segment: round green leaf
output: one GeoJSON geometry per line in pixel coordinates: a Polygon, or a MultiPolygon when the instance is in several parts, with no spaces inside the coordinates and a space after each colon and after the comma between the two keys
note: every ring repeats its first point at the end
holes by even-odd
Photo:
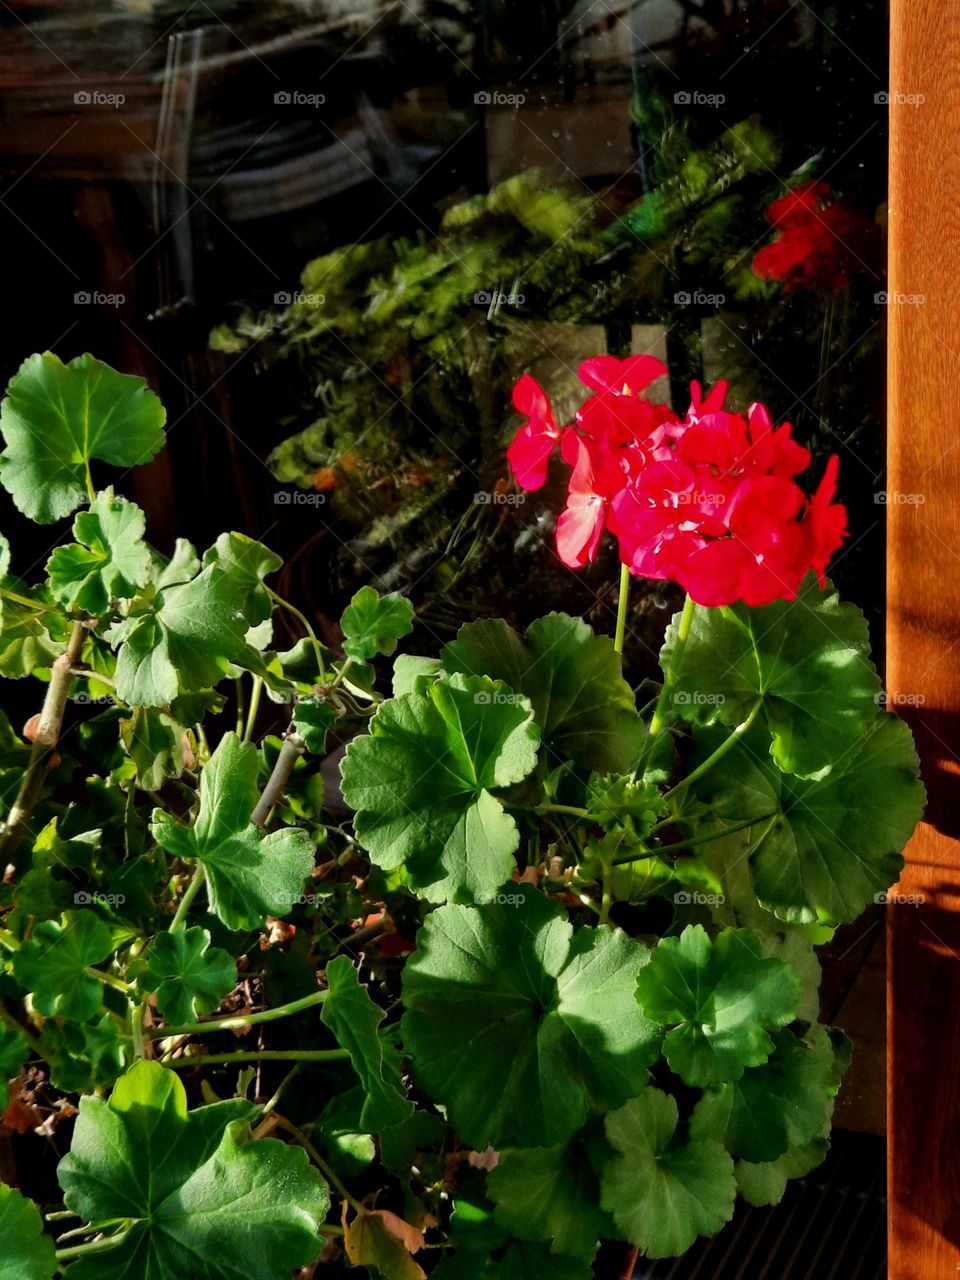
{"type": "Polygon", "coordinates": [[[608,1233],[608,1221],[600,1210],[598,1181],[586,1152],[577,1141],[548,1148],[508,1149],[501,1152],[497,1166],[489,1175],[487,1184],[490,1196],[496,1202],[495,1221],[518,1240],[549,1243],[551,1253],[570,1256],[590,1261],[596,1252],[600,1236],[608,1233]]]}
{"type": "Polygon", "coordinates": [[[105,614],[114,599],[130,599],[150,581],[153,566],[151,551],[143,540],[145,516],[140,507],[113,493],[112,487],[97,495],[89,510],[78,513],[74,521],[73,532],[77,542],[56,548],[46,563],[52,595],[67,608],[75,607],[95,616],[105,614]]]}
{"type": "Polygon", "coordinates": [[[231,956],[223,949],[210,946],[210,934],[204,928],[192,927],[186,930],[159,932],[150,947],[146,968],[139,984],[143,989],[157,993],[157,1007],[164,1018],[173,1023],[191,1022],[217,1008],[223,998],[237,983],[237,967],[231,956]]]}
{"type": "MultiPolygon", "coordinates": [[[[789,922],[838,924],[855,919],[867,904],[897,880],[902,864],[900,853],[922,815],[925,791],[918,779],[918,761],[909,728],[894,716],[881,714],[824,778],[806,780],[781,773],[769,758],[763,732],[751,733],[693,785],[694,794],[713,814],[703,828],[757,817],[757,825],[742,834],[744,848],[751,852],[754,887],[762,905],[789,922]]],[[[700,752],[709,753],[724,735],[707,732],[699,742],[700,752]]]]}
{"type": "Polygon", "coordinates": [[[57,1173],[69,1208],[87,1222],[130,1221],[129,1231],[114,1249],[79,1259],[71,1265],[71,1280],[113,1280],[146,1275],[158,1280],[286,1280],[292,1270],[316,1259],[322,1245],[316,1230],[330,1208],[327,1187],[302,1150],[271,1139],[250,1141],[247,1123],[256,1110],[240,1098],[187,1111],[185,1090],[175,1074],[150,1061],[139,1061],[118,1083],[108,1103],[95,1097],[83,1097],[70,1152],[61,1162],[57,1173]]]}
{"type": "Polygon", "coordinates": [[[54,921],[41,921],[35,927],[30,938],[13,957],[14,977],[31,992],[36,1010],[46,1017],[59,1016],[83,1023],[95,1014],[102,1003],[103,983],[85,973],[87,967],[99,964],[114,950],[109,927],[91,911],[66,912],[62,924],[54,921]]]}
{"type": "Polygon", "coordinates": [[[449,905],[433,912],[417,935],[417,947],[404,971],[402,1037],[415,1079],[433,1099],[447,1106],[451,1124],[476,1148],[559,1144],[582,1126],[591,1108],[618,1106],[644,1086],[659,1047],[659,1031],[640,1014],[633,996],[637,971],[649,956],[646,946],[609,927],[574,931],[561,910],[527,885],[507,884],[492,904],[477,908],[449,905]]]}
{"type": "Polygon", "coordinates": [[[402,865],[409,882],[427,901],[487,901],[512,873],[519,834],[515,823],[492,792],[522,780],[535,766],[539,738],[528,700],[490,680],[456,676],[380,704],[369,733],[352,740],[342,765],[342,790],[347,803],[357,810],[354,830],[375,864],[390,871],[402,865]]]}
{"type": "Polygon", "coordinates": [[[605,1118],[607,1138],[617,1153],[608,1163],[602,1175],[601,1202],[628,1239],[652,1259],[680,1255],[692,1245],[698,1235],[714,1235],[732,1216],[736,1191],[733,1162],[719,1141],[697,1140],[678,1146],[675,1139],[678,1116],[676,1099],[654,1088],[646,1088],[639,1096],[605,1118]]]}
{"type": "Polygon", "coordinates": [[[739,1192],[748,1203],[757,1207],[773,1206],[779,1203],[783,1197],[789,1180],[804,1176],[822,1163],[829,1151],[829,1143],[822,1138],[801,1146],[792,1148],[774,1161],[755,1163],[740,1160],[735,1163],[735,1173],[739,1192]]]}
{"type": "Polygon", "coordinates": [[[484,620],[463,625],[455,641],[444,647],[441,657],[445,671],[487,676],[503,682],[529,698],[552,761],[569,758],[594,771],[626,772],[634,766],[645,733],[631,688],[623,678],[621,660],[608,636],[597,636],[583,620],[561,613],[551,613],[533,622],[522,640],[503,620],[484,620]]]}
{"type": "Polygon", "coordinates": [[[785,1029],[775,1037],[775,1051],[765,1064],[746,1071],[738,1081],[706,1091],[694,1110],[691,1120],[692,1137],[719,1140],[731,1154],[752,1162],[773,1161],[791,1149],[828,1135],[834,1102],[848,1057],[846,1042],[837,1032],[836,1045],[824,1028],[817,1027],[805,1041],[785,1029]]]}
{"type": "Polygon", "coordinates": [[[52,1280],[57,1270],[56,1251],[53,1240],[44,1234],[40,1212],[36,1204],[22,1195],[18,1190],[0,1183],[0,1255],[3,1259],[3,1280],[52,1280]]]}
{"type": "MultiPolygon", "coordinates": [[[[699,725],[718,723],[733,727],[743,722],[758,700],[770,735],[770,753],[782,770],[808,778],[844,759],[878,715],[877,699],[882,687],[870,658],[866,619],[857,607],[841,602],[831,586],[823,593],[811,572],[794,601],[779,601],[756,609],[741,605],[718,608],[697,607],[673,693],[672,707],[683,719],[699,725]]],[[[673,661],[679,622],[675,617],[668,629],[660,661],[665,672],[673,661]]]]}
{"type": "Polygon", "coordinates": [[[689,1085],[701,1086],[739,1079],[745,1068],[765,1062],[775,1046],[767,1031],[782,1027],[794,1018],[800,985],[788,965],[765,956],[759,940],[746,929],[726,929],[712,941],[701,925],[687,926],[680,936],[663,938],[654,949],[649,964],[639,972],[636,996],[648,1019],[673,1028],[667,1033],[662,1050],[671,1068],[689,1085]]]}
{"type": "Polygon", "coordinates": [[[355,594],[342,616],[341,625],[344,636],[343,648],[348,657],[359,662],[369,661],[378,653],[388,656],[395,652],[398,640],[413,631],[413,607],[411,601],[395,592],[381,597],[374,587],[367,585],[355,594]]]}
{"type": "Polygon", "coordinates": [[[87,498],[87,466],[94,458],[126,469],[149,461],[163,446],[165,410],[142,378],[121,374],[87,353],[64,364],[50,352],[29,356],[9,383],[0,413],[0,428],[7,446],[0,456],[0,481],[23,513],[41,523],[49,523],[68,515],[87,498]]]}

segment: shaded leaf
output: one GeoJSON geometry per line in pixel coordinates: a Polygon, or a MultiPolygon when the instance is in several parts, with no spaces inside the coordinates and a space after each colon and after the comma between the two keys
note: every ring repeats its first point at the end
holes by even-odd
{"type": "Polygon", "coordinates": [[[259,927],[267,915],[283,916],[297,899],[314,862],[314,843],[306,832],[297,828],[284,828],[266,835],[249,820],[257,801],[258,753],[253,744],[241,742],[235,733],[227,733],[201,772],[199,813],[193,827],[185,827],[168,814],[155,809],[152,827],[157,842],[172,855],[201,861],[206,871],[205,885],[211,909],[230,929],[250,929],[259,927]]]}
{"type": "Polygon", "coordinates": [[[604,1120],[607,1138],[617,1153],[607,1164],[602,1175],[601,1202],[627,1238],[651,1258],[678,1256],[686,1251],[699,1235],[714,1235],[732,1216],[736,1191],[733,1162],[719,1141],[694,1140],[682,1146],[675,1143],[678,1114],[675,1098],[651,1087],[604,1120]]]}

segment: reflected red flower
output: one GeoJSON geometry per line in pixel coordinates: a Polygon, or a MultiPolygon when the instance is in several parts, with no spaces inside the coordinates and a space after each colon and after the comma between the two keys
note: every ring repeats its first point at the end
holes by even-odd
{"type": "Polygon", "coordinates": [[[759,278],[781,281],[787,291],[803,288],[813,291],[832,292],[841,287],[859,271],[873,268],[880,244],[880,232],[876,224],[855,210],[831,199],[828,183],[806,182],[768,206],[766,215],[779,235],[755,255],[751,269],[759,278]]]}

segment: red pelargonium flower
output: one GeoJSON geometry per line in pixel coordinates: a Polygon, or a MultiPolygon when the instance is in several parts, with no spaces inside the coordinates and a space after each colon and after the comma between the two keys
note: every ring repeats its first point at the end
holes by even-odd
{"type": "MultiPolygon", "coordinates": [[[[812,462],[809,451],[793,439],[789,422],[776,428],[764,404],[751,404],[746,416],[724,409],[727,385],[721,381],[706,396],[697,382],[691,385],[691,404],[682,422],[667,406],[644,400],[635,393],[664,370],[647,356],[625,360],[602,356],[581,365],[581,379],[594,390],[577,412],[575,425],[559,432],[545,395],[532,378],[520,379],[513,402],[530,417],[509,450],[515,474],[527,489],[544,483],[549,455],[559,435],[561,456],[571,469],[567,503],[557,523],[557,552],[568,567],[581,568],[596,558],[605,528],[618,539],[621,560],[635,575],[678,582],[702,606],[720,606],[742,601],[753,607],[795,597],[806,574],[813,568],[822,583],[828,561],[846,536],[846,510],[835,501],[838,462],[833,456],[813,497],[808,499],[794,478],[812,462]]],[[[778,214],[781,222],[802,217],[812,194],[803,192],[778,214]]]]}
{"type": "Polygon", "coordinates": [[[513,406],[528,417],[528,422],[521,427],[506,454],[517,482],[524,490],[532,491],[542,488],[546,481],[549,459],[560,436],[560,429],[555,420],[548,396],[536,380],[530,374],[523,374],[515,385],[513,393],[513,406]]]}
{"type": "Polygon", "coordinates": [[[780,235],[754,256],[752,271],[761,278],[781,281],[788,291],[803,287],[813,291],[833,292],[860,269],[871,267],[878,251],[880,235],[878,226],[855,210],[830,199],[830,189],[827,183],[809,182],[800,185],[767,207],[766,216],[780,235]]]}

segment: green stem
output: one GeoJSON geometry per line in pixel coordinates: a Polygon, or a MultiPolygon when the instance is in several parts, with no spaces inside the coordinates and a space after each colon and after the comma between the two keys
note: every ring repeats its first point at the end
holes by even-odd
{"type": "Polygon", "coordinates": [[[134,1056],[139,1059],[145,1057],[144,1025],[145,1006],[142,1002],[134,1006],[131,1016],[131,1027],[134,1056]]]}
{"type": "Polygon", "coordinates": [[[748,819],[718,831],[705,835],[672,843],[668,845],[653,847],[639,854],[626,855],[613,860],[614,865],[620,865],[650,857],[659,857],[712,842],[778,816],[778,812],[748,819]]]}
{"type": "Polygon", "coordinates": [[[169,1027],[148,1029],[145,1034],[150,1038],[166,1038],[183,1035],[204,1034],[215,1031],[240,1029],[290,1016],[321,1003],[327,999],[329,992],[325,989],[288,1003],[255,1013],[227,1017],[169,1027]]]}
{"type": "Polygon", "coordinates": [[[91,473],[88,459],[85,463],[85,479],[87,495],[91,504],[95,502],[97,496],[91,473]]]}
{"type": "Polygon", "coordinates": [[[128,1236],[130,1227],[112,1236],[95,1241],[62,1249],[56,1250],[56,1258],[58,1262],[63,1262],[91,1254],[105,1252],[118,1246],[128,1236]]]}
{"type": "Polygon", "coordinates": [[[264,682],[262,676],[256,675],[253,679],[250,702],[243,734],[243,742],[251,741],[258,711],[264,682]]]}
{"type": "Polygon", "coordinates": [[[91,966],[86,966],[84,970],[85,975],[105,984],[126,995],[129,994],[132,989],[131,985],[119,978],[109,973],[97,969],[91,966]]]}
{"type": "Polygon", "coordinates": [[[6,587],[0,587],[0,597],[11,601],[29,609],[37,613],[43,613],[52,611],[54,606],[41,604],[6,587]]]}
{"type": "Polygon", "coordinates": [[[566,814],[580,818],[587,819],[595,819],[596,815],[592,814],[589,810],[580,807],[561,804],[546,803],[534,806],[535,811],[539,813],[557,813],[566,814]]]}
{"type": "Polygon", "coordinates": [[[205,879],[205,868],[203,863],[198,862],[191,880],[181,899],[169,928],[169,932],[176,932],[183,927],[186,916],[192,903],[205,879]]]}
{"type": "Polygon", "coordinates": [[[658,697],[648,732],[647,747],[643,759],[645,764],[666,721],[668,710],[668,703],[679,675],[684,651],[695,614],[696,605],[688,594],[685,601],[680,617],[677,636],[669,669],[665,674],[664,682],[658,697]]]}
{"type": "Polygon", "coordinates": [[[336,674],[334,679],[331,683],[329,687],[331,691],[337,688],[343,681],[347,672],[353,664],[353,659],[347,656],[345,661],[336,674]]]}
{"type": "Polygon", "coordinates": [[[599,925],[607,924],[613,901],[613,891],[612,887],[613,875],[613,863],[609,863],[605,866],[603,876],[601,906],[598,921],[599,925]]]}
{"type": "Polygon", "coordinates": [[[267,586],[267,591],[273,601],[280,607],[285,609],[300,622],[306,631],[313,645],[318,665],[318,673],[320,677],[324,676],[326,670],[322,652],[322,646],[314,631],[312,626],[304,614],[293,605],[267,586]]]}
{"type": "Polygon", "coordinates": [[[235,688],[236,708],[235,731],[238,737],[242,736],[244,728],[244,691],[242,678],[238,676],[234,679],[235,688]]]}
{"type": "Polygon", "coordinates": [[[193,1066],[215,1064],[250,1063],[264,1061],[331,1062],[349,1060],[349,1051],[342,1049],[330,1050],[268,1050],[246,1051],[209,1055],[205,1054],[185,1057],[172,1060],[163,1064],[170,1069],[183,1069],[193,1066]]]}
{"type": "Polygon", "coordinates": [[[614,644],[615,651],[622,655],[625,637],[626,623],[628,608],[630,573],[629,567],[625,564],[621,564],[619,599],[614,644]]]}
{"type": "Polygon", "coordinates": [[[745,720],[735,727],[730,734],[705,760],[664,795],[665,800],[671,799],[711,769],[751,728],[763,704],[763,698],[758,698],[745,720]]]}

